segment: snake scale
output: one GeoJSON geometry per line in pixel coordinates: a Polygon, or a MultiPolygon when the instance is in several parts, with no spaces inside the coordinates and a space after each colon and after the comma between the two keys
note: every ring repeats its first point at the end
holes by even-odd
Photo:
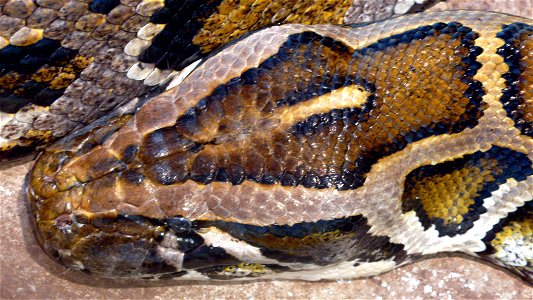
{"type": "Polygon", "coordinates": [[[69,267],[108,277],[242,280],[262,278],[317,280],[371,276],[437,253],[462,252],[505,268],[533,285],[533,23],[530,19],[489,12],[418,12],[438,1],[323,1],[184,0],[4,0],[0,4],[0,159],[3,163],[44,147],[28,177],[27,194],[39,242],[47,253],[69,267]],[[364,24],[344,24],[348,14],[364,24]],[[370,3],[379,8],[375,13],[368,13],[370,3]]]}

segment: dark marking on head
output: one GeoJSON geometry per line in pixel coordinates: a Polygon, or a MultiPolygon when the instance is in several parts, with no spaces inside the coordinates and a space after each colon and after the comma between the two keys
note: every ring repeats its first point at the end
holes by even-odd
{"type": "Polygon", "coordinates": [[[486,210],[483,206],[484,199],[490,197],[492,192],[496,191],[506,180],[511,178],[517,181],[523,181],[528,176],[533,174],[533,169],[530,161],[526,154],[509,149],[495,146],[485,152],[479,151],[456,160],[444,162],[436,165],[427,165],[414,170],[406,177],[402,199],[402,212],[406,212],[414,210],[426,230],[433,224],[439,232],[439,236],[453,236],[466,233],[486,210]]]}
{"type": "Polygon", "coordinates": [[[221,266],[232,265],[240,263],[240,261],[234,257],[228,254],[223,248],[219,247],[215,247],[203,245],[189,252],[185,253],[183,261],[183,267],[186,269],[199,269],[211,267],[216,266],[221,266]]]}
{"type": "Polygon", "coordinates": [[[474,45],[477,33],[455,21],[424,26],[380,40],[362,49],[352,49],[339,41],[310,32],[291,35],[275,55],[267,59],[256,68],[251,69],[221,85],[178,118],[175,126],[156,130],[145,137],[140,149],[141,161],[148,166],[150,178],[162,184],[173,184],[191,179],[203,183],[221,181],[239,184],[246,179],[266,184],[299,185],[314,188],[354,189],[362,185],[372,165],[379,160],[405,148],[408,144],[435,135],[456,133],[476,125],[484,110],[482,99],[484,92],[481,82],[472,79],[481,65],[476,60],[482,49],[474,45]],[[316,114],[303,112],[307,101],[320,101],[335,92],[340,102],[352,99],[354,93],[367,93],[366,100],[358,105],[316,114]]]}
{"type": "Polygon", "coordinates": [[[124,149],[122,159],[125,163],[129,163],[133,161],[139,150],[139,147],[136,145],[129,145],[124,149]]]}
{"type": "Polygon", "coordinates": [[[502,90],[503,94],[500,99],[508,115],[515,123],[515,127],[519,129],[522,134],[533,137],[533,105],[531,99],[533,99],[533,92],[531,87],[533,84],[533,62],[533,26],[522,23],[514,23],[512,24],[503,26],[503,30],[497,34],[497,37],[502,39],[506,42],[502,47],[498,48],[497,53],[502,56],[509,69],[509,71],[501,76],[506,80],[506,87],[502,90]]]}
{"type": "Polygon", "coordinates": [[[164,128],[158,129],[148,134],[144,139],[144,141],[139,153],[140,159],[145,160],[164,157],[174,153],[186,152],[197,148],[199,145],[187,139],[175,129],[171,127],[164,128]]]}
{"type": "Polygon", "coordinates": [[[179,182],[183,182],[186,178],[187,174],[185,169],[186,167],[181,161],[177,159],[171,160],[162,160],[155,163],[148,169],[146,171],[147,176],[155,180],[158,184],[169,185],[179,182]]]}
{"type": "Polygon", "coordinates": [[[398,263],[406,258],[406,253],[403,249],[403,245],[391,243],[388,237],[376,236],[369,232],[370,228],[365,218],[361,216],[353,216],[345,218],[330,220],[320,220],[316,222],[304,222],[291,225],[281,225],[259,226],[238,223],[219,221],[198,221],[194,222],[198,228],[215,227],[249,244],[260,248],[263,255],[283,262],[306,263],[314,263],[318,265],[327,265],[343,261],[357,260],[361,262],[373,262],[394,258],[398,263]]]}
{"type": "Polygon", "coordinates": [[[175,216],[177,217],[173,217],[165,219],[164,223],[171,229],[176,233],[180,233],[189,232],[192,230],[192,225],[190,221],[186,218],[175,216]]]}
{"type": "Polygon", "coordinates": [[[197,249],[201,247],[203,247],[204,241],[202,237],[197,234],[193,233],[189,234],[181,234],[177,236],[176,241],[177,249],[185,253],[188,253],[192,251],[198,251],[197,249]]]}
{"type": "Polygon", "coordinates": [[[125,179],[128,182],[132,184],[137,185],[141,184],[144,180],[144,175],[140,172],[136,170],[128,170],[121,173],[121,177],[125,179]]]}

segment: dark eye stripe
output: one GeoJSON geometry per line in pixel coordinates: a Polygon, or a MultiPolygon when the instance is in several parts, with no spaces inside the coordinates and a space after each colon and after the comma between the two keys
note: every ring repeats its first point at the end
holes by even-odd
{"type": "Polygon", "coordinates": [[[321,220],[311,223],[298,223],[290,226],[285,225],[258,226],[220,221],[198,221],[194,223],[197,228],[215,227],[246,243],[260,248],[262,254],[268,257],[284,262],[314,263],[320,265],[326,265],[342,261],[355,261],[368,262],[379,261],[394,258],[398,264],[406,259],[406,253],[403,249],[403,245],[391,243],[388,238],[375,235],[369,232],[370,228],[365,217],[360,216],[352,216],[352,217],[329,220],[321,220]],[[379,249],[378,251],[366,252],[368,248],[379,249]],[[371,248],[368,243],[372,244],[371,248]]]}

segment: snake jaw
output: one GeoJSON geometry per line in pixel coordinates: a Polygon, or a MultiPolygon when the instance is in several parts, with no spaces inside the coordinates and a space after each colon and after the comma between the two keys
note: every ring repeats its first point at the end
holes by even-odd
{"type": "Polygon", "coordinates": [[[114,209],[95,212],[91,207],[91,200],[83,196],[84,190],[89,183],[121,169],[124,165],[108,164],[97,164],[95,171],[89,174],[80,170],[88,164],[77,165],[76,155],[94,151],[129,119],[129,115],[105,119],[81,130],[68,138],[62,140],[42,153],[36,161],[34,171],[30,172],[27,190],[27,197],[32,209],[38,239],[46,252],[70,268],[87,270],[103,276],[113,276],[119,274],[126,276],[139,272],[144,261],[150,259],[148,253],[154,252],[157,246],[156,239],[161,229],[146,223],[130,222],[123,228],[125,232],[112,232],[115,225],[109,225],[118,216],[114,209]],[[132,255],[117,256],[121,248],[129,248],[134,253],[142,253],[147,259],[132,258],[132,255]],[[136,235],[135,230],[141,233],[136,235]]]}
{"type": "MultiPolygon", "coordinates": [[[[99,146],[113,136],[108,133],[114,131],[124,124],[122,119],[114,128],[106,122],[99,126],[92,126],[77,133],[77,137],[73,137],[61,141],[40,155],[28,177],[27,196],[33,214],[34,226],[38,240],[47,254],[71,269],[82,270],[104,277],[117,277],[152,278],[182,276],[184,252],[191,252],[197,267],[202,265],[201,260],[211,261],[217,257],[209,258],[209,251],[203,243],[203,239],[192,230],[190,222],[186,219],[173,217],[161,222],[154,219],[132,216],[120,213],[114,208],[98,208],[99,199],[85,194],[91,184],[104,182],[109,178],[125,170],[125,163],[115,159],[111,152],[106,151],[101,155],[93,155],[94,151],[99,151],[99,146]],[[75,156],[80,153],[96,160],[94,164],[78,160],[75,156]],[[97,163],[106,160],[113,163],[97,163]],[[89,175],[82,170],[91,170],[89,175]],[[97,139],[101,143],[93,143],[97,139]],[[97,136],[107,137],[102,139],[97,136]]],[[[130,160],[130,166],[135,167],[136,163],[130,160]]]]}
{"type": "Polygon", "coordinates": [[[153,224],[147,220],[125,216],[120,216],[114,211],[96,213],[74,208],[66,203],[66,199],[51,199],[44,200],[35,194],[30,187],[28,194],[34,216],[36,233],[39,241],[46,253],[70,269],[83,270],[104,277],[116,277],[151,278],[181,271],[168,257],[169,251],[163,252],[161,250],[164,245],[164,226],[153,224]]]}

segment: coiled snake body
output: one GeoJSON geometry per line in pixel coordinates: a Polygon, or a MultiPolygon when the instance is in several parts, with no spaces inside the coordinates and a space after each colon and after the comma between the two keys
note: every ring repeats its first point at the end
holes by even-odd
{"type": "MultiPolygon", "coordinates": [[[[422,257],[441,252],[463,252],[507,268],[531,284],[533,267],[533,156],[532,123],[533,41],[531,20],[494,13],[464,12],[421,13],[363,25],[314,25],[290,24],[262,29],[230,43],[194,67],[182,83],[166,91],[142,89],[147,101],[137,109],[127,105],[60,140],[43,151],[28,178],[28,194],[39,238],[46,251],[69,266],[104,276],[193,279],[293,278],[311,280],[360,277],[382,273],[422,257]]],[[[176,70],[200,56],[201,51],[173,63],[176,70]]],[[[148,61],[158,50],[153,48],[143,54],[148,61]]],[[[144,72],[140,66],[127,72],[137,76],[144,72]]],[[[203,44],[210,51],[215,45],[203,44]]]]}

